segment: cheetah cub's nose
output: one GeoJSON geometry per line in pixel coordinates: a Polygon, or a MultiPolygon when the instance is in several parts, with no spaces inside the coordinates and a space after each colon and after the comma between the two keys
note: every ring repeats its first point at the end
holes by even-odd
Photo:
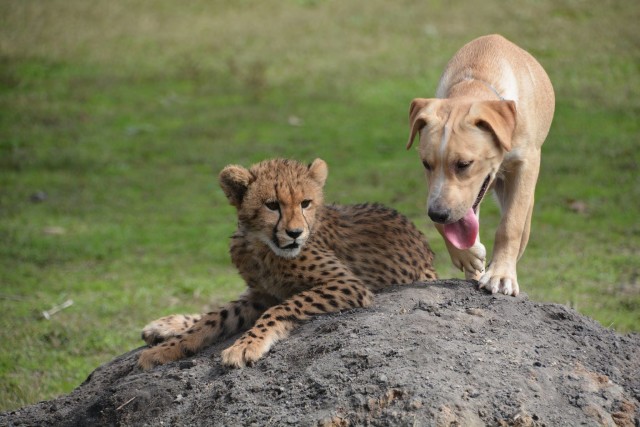
{"type": "Polygon", "coordinates": [[[302,234],[303,230],[298,228],[299,229],[287,230],[286,229],[286,234],[293,239],[295,239],[299,237],[302,234]]]}

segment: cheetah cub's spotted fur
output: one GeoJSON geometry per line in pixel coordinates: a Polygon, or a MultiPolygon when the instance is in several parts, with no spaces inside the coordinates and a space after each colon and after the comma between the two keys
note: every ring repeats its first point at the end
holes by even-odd
{"type": "Polygon", "coordinates": [[[364,204],[349,206],[324,205],[322,190],[328,173],[326,163],[319,158],[308,166],[289,160],[276,159],[262,162],[248,169],[234,165],[226,166],[219,176],[220,184],[225,194],[238,213],[238,229],[232,237],[230,250],[233,262],[249,287],[241,297],[216,311],[194,316],[172,315],[147,324],[142,333],[143,338],[149,345],[160,344],[142,351],[138,364],[146,369],[191,355],[227,335],[249,328],[233,345],[222,352],[222,361],[225,365],[240,367],[251,364],[261,358],[275,342],[286,337],[298,322],[319,314],[366,306],[372,303],[372,293],[388,285],[436,279],[436,274],[432,266],[433,254],[425,238],[407,218],[393,210],[377,204],[364,204]]]}

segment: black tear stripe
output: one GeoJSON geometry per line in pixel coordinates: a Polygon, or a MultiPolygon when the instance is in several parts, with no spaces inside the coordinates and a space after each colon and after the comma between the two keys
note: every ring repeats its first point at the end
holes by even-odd
{"type": "Polygon", "coordinates": [[[275,246],[280,247],[280,245],[279,241],[277,237],[277,232],[280,221],[281,223],[282,215],[280,210],[279,208],[278,214],[279,212],[279,217],[272,231],[272,241],[277,245],[275,246]]]}
{"type": "Polygon", "coordinates": [[[280,222],[282,218],[282,214],[279,201],[278,192],[277,187],[278,189],[278,184],[277,175],[276,177],[276,181],[274,184],[274,192],[276,199],[278,202],[278,212],[279,216],[278,220],[275,225],[272,232],[272,241],[277,245],[275,246],[280,247],[279,240],[278,242],[277,235],[277,230],[280,222]]]}

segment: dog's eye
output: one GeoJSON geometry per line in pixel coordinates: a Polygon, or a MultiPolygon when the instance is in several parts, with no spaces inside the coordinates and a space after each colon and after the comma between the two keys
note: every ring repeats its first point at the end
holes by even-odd
{"type": "Polygon", "coordinates": [[[425,160],[423,160],[423,162],[422,162],[424,167],[427,171],[431,171],[431,169],[432,169],[430,164],[425,160]]]}
{"type": "Polygon", "coordinates": [[[303,200],[301,203],[301,207],[304,209],[308,208],[310,206],[311,202],[311,200],[303,200]]]}
{"type": "Polygon", "coordinates": [[[472,165],[473,161],[458,161],[456,164],[456,169],[459,171],[463,171],[467,169],[472,165]]]}
{"type": "Polygon", "coordinates": [[[269,210],[274,211],[278,211],[279,209],[279,203],[276,201],[268,201],[270,202],[266,202],[265,205],[269,210]]]}

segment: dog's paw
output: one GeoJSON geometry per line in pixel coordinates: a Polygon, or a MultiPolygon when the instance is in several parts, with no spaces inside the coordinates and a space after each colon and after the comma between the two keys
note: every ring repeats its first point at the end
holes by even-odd
{"type": "Polygon", "coordinates": [[[223,364],[232,367],[241,368],[245,366],[250,366],[264,355],[269,349],[264,340],[260,340],[245,334],[240,338],[230,347],[223,351],[221,354],[223,364]]]}
{"type": "Polygon", "coordinates": [[[501,268],[492,264],[482,276],[479,280],[479,289],[485,288],[493,294],[500,292],[507,295],[517,296],[519,293],[519,286],[515,269],[505,268],[501,268]]]}
{"type": "Polygon", "coordinates": [[[471,248],[464,250],[458,249],[452,246],[448,247],[449,253],[454,266],[465,273],[465,278],[477,280],[482,276],[485,270],[486,250],[483,244],[478,241],[471,248]]]}

